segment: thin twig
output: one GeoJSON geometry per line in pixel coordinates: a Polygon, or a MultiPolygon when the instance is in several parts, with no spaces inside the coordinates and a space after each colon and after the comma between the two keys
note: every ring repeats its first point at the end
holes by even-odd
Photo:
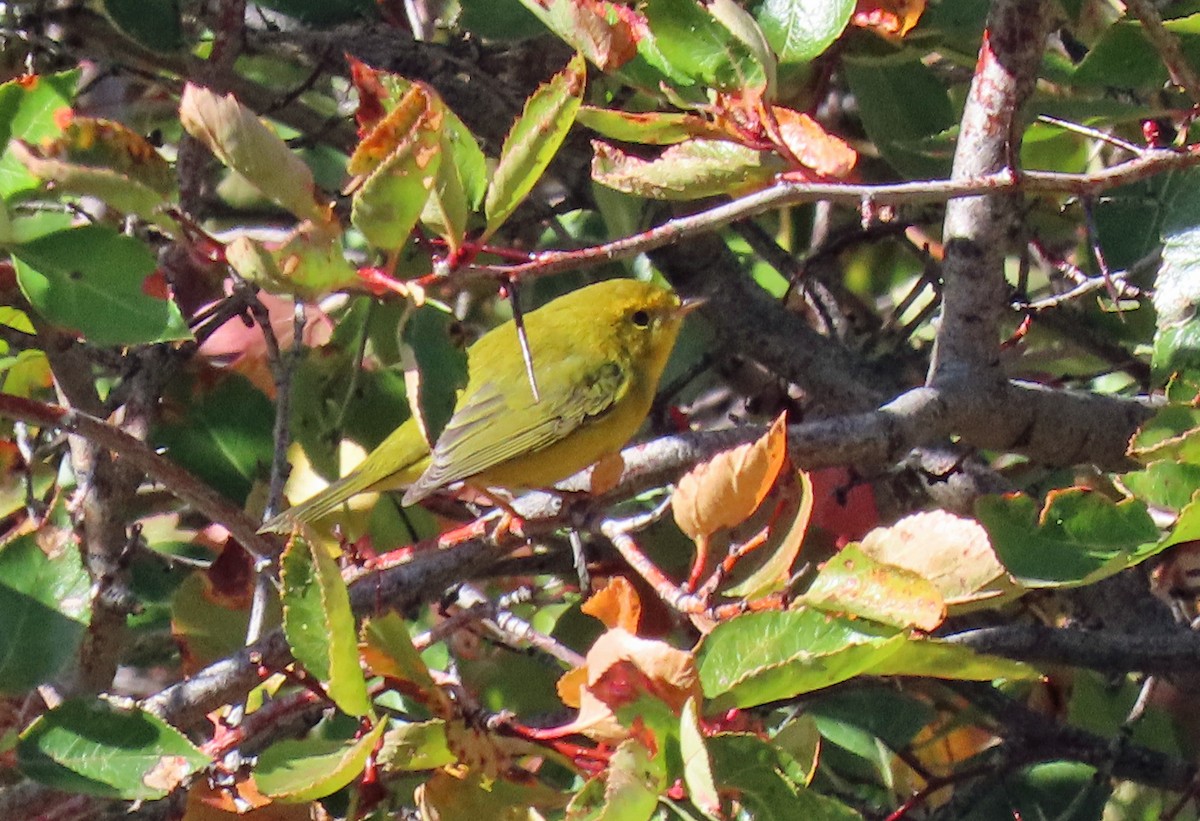
{"type": "Polygon", "coordinates": [[[1092,195],[1171,170],[1186,168],[1200,163],[1200,152],[1153,148],[1128,161],[1094,173],[1076,174],[1036,171],[1015,172],[1009,169],[965,178],[870,185],[862,185],[784,180],[763,190],[710,209],[671,220],[639,234],[582,249],[539,252],[527,263],[465,266],[452,274],[451,278],[492,277],[500,280],[565,272],[636,257],[641,254],[779,208],[823,199],[855,206],[867,200],[877,205],[938,202],[987,194],[1057,194],[1079,196],[1092,195]]]}

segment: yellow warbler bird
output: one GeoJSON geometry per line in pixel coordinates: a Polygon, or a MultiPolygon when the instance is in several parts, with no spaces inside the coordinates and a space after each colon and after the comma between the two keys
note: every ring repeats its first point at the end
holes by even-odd
{"type": "Polygon", "coordinates": [[[681,302],[673,292],[649,283],[617,279],[594,284],[566,294],[523,318],[541,401],[535,399],[525,368],[514,322],[509,321],[486,333],[468,349],[468,384],[459,395],[452,415],[431,451],[413,419],[406,421],[382,442],[353,472],[299,505],[268,521],[262,531],[286,532],[298,524],[325,516],[355,494],[407,488],[402,504],[413,504],[438,489],[463,480],[474,487],[546,488],[620,450],[645,419],[684,316],[700,302],[681,302]]]}

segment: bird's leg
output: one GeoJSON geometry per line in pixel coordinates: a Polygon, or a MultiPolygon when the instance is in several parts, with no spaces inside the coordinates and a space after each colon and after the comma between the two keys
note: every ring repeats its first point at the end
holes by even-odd
{"type": "Polygon", "coordinates": [[[494,488],[482,488],[464,482],[463,490],[478,498],[486,499],[488,504],[501,510],[501,515],[490,537],[497,542],[503,540],[509,533],[520,539],[524,539],[524,519],[512,506],[512,498],[502,490],[494,488]]]}

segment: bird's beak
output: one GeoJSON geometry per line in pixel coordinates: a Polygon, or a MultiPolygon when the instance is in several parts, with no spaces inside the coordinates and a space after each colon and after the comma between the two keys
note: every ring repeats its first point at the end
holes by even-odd
{"type": "Polygon", "coordinates": [[[708,301],[708,297],[691,297],[684,300],[676,310],[676,315],[681,319],[706,304],[708,301]]]}

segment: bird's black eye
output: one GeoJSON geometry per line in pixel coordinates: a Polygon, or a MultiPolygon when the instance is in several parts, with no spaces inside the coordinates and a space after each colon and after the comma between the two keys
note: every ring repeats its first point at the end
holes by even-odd
{"type": "Polygon", "coordinates": [[[631,319],[634,325],[640,328],[648,327],[650,323],[650,317],[647,311],[643,310],[638,310],[631,315],[631,319]]]}

